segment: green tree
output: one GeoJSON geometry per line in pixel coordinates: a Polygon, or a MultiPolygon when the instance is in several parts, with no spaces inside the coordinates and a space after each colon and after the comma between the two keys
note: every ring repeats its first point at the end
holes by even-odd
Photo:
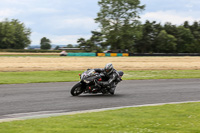
{"type": "Polygon", "coordinates": [[[185,21],[182,26],[180,26],[172,25],[171,23],[167,23],[164,25],[164,29],[168,32],[166,33],[173,35],[177,39],[176,44],[177,42],[177,48],[176,52],[179,53],[194,53],[200,51],[200,47],[199,44],[200,44],[198,40],[199,36],[198,33],[199,35],[197,28],[198,30],[198,23],[196,22],[191,26],[188,21],[185,21]]]}
{"type": "Polygon", "coordinates": [[[177,42],[177,52],[180,53],[191,53],[195,47],[194,45],[195,41],[194,37],[191,32],[190,29],[184,27],[184,26],[181,26],[177,27],[177,32],[176,36],[177,42]]]}
{"type": "Polygon", "coordinates": [[[78,44],[79,42],[79,47],[82,48],[87,52],[91,52],[94,48],[94,42],[93,44],[90,40],[86,40],[83,38],[79,38],[77,42],[78,44]]]}
{"type": "Polygon", "coordinates": [[[67,47],[68,48],[73,48],[73,45],[72,44],[68,44],[67,47]]]}
{"type": "Polygon", "coordinates": [[[90,51],[96,50],[98,52],[102,52],[102,49],[106,47],[107,45],[103,40],[102,33],[97,31],[92,31],[92,33],[91,31],[92,35],[90,39],[86,40],[83,38],[78,39],[77,43],[79,43],[79,47],[85,48],[83,49],[87,51],[88,52],[92,52],[90,51]]]}
{"type": "Polygon", "coordinates": [[[155,47],[155,39],[163,28],[160,24],[159,22],[157,25],[156,21],[151,22],[147,20],[142,26],[141,37],[136,42],[135,49],[136,47],[136,52],[143,53],[145,53],[156,52],[154,51],[155,47]]]}
{"type": "Polygon", "coordinates": [[[190,28],[189,22],[187,21],[185,21],[183,25],[185,28],[190,28]]]}
{"type": "Polygon", "coordinates": [[[164,30],[162,30],[156,38],[155,42],[156,46],[156,52],[159,53],[171,53],[175,52],[176,48],[176,38],[172,35],[166,34],[168,33],[164,30]]]}
{"type": "Polygon", "coordinates": [[[145,5],[140,5],[140,0],[102,0],[97,3],[100,5],[100,12],[98,13],[98,17],[95,19],[97,23],[100,23],[101,33],[102,33],[105,40],[106,44],[111,46],[111,49],[124,49],[128,47],[131,48],[130,46],[134,44],[133,38],[134,40],[135,33],[133,32],[138,25],[139,23],[138,19],[139,17],[139,13],[143,10],[144,10],[145,5]]]}
{"type": "Polygon", "coordinates": [[[193,21],[193,24],[187,28],[190,28],[191,32],[194,33],[196,31],[200,32],[200,22],[199,24],[196,20],[194,23],[193,21]]]}
{"type": "Polygon", "coordinates": [[[50,39],[49,39],[45,37],[44,36],[41,40],[40,44],[40,48],[43,49],[51,49],[51,43],[50,39]]]}
{"type": "Polygon", "coordinates": [[[12,47],[11,45],[12,48],[17,49],[22,49],[29,46],[30,42],[31,44],[30,38],[31,30],[29,28],[25,28],[24,24],[19,22],[18,20],[12,20],[11,23],[13,25],[14,29],[14,39],[15,45],[14,43],[12,47]]]}
{"type": "Polygon", "coordinates": [[[25,25],[16,19],[12,19],[12,21],[10,21],[7,19],[3,20],[5,21],[0,22],[0,48],[5,49],[24,49],[24,48],[29,46],[31,42],[30,39],[31,31],[30,29],[25,27],[25,25]]]}
{"type": "Polygon", "coordinates": [[[195,43],[194,41],[194,45],[193,52],[196,53],[200,53],[200,22],[195,21],[190,27],[190,29],[194,37],[195,43]]]}
{"type": "Polygon", "coordinates": [[[9,21],[8,20],[7,18],[6,20],[1,23],[1,33],[0,44],[0,48],[5,49],[12,48],[12,44],[13,45],[15,44],[14,39],[14,27],[12,26],[11,25],[9,21]]]}
{"type": "Polygon", "coordinates": [[[166,24],[165,22],[163,29],[164,27],[164,29],[167,33],[176,37],[177,37],[177,33],[178,31],[177,26],[172,24],[168,22],[166,24]]]}
{"type": "Polygon", "coordinates": [[[58,46],[56,46],[54,50],[57,50],[61,47],[58,46]]]}
{"type": "Polygon", "coordinates": [[[95,31],[90,32],[92,33],[92,35],[90,39],[90,40],[94,45],[95,50],[98,52],[102,52],[102,49],[105,49],[107,46],[107,42],[106,44],[103,40],[103,34],[101,32],[95,31]]]}

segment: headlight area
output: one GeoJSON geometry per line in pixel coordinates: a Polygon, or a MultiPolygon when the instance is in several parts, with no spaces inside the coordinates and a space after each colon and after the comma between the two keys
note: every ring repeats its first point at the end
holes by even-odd
{"type": "Polygon", "coordinates": [[[88,84],[92,81],[83,80],[83,81],[88,84]]]}

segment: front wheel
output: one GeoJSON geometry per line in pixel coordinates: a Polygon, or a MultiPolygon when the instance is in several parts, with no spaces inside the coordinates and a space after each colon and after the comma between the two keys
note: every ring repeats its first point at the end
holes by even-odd
{"type": "Polygon", "coordinates": [[[73,86],[71,90],[71,94],[72,96],[76,96],[80,95],[83,91],[82,88],[82,84],[81,83],[77,83],[77,84],[73,86]]]}

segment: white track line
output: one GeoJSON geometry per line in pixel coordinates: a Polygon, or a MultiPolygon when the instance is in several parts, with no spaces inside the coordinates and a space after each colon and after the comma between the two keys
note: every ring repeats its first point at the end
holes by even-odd
{"type": "Polygon", "coordinates": [[[153,106],[157,106],[169,104],[174,104],[191,103],[200,102],[200,101],[186,101],[182,102],[173,102],[165,103],[149,104],[138,105],[128,106],[115,107],[109,108],[96,109],[90,110],[77,111],[69,112],[65,112],[65,110],[49,111],[34,112],[26,113],[20,113],[16,114],[4,115],[4,117],[9,117],[5,119],[0,119],[0,123],[3,122],[7,122],[19,120],[24,120],[31,119],[44,118],[56,116],[66,115],[70,115],[86,113],[98,112],[102,111],[113,110],[125,108],[136,107],[153,106]]]}

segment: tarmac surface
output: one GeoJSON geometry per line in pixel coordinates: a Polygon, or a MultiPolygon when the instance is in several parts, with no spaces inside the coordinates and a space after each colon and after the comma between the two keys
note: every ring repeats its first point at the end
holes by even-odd
{"type": "Polygon", "coordinates": [[[119,83],[116,89],[115,95],[89,94],[83,94],[77,97],[71,96],[70,92],[71,88],[78,82],[70,82],[48,83],[43,83],[21,84],[0,85],[0,119],[5,119],[9,118],[14,117],[24,116],[29,113],[34,114],[60,113],[65,112],[79,111],[97,109],[118,107],[125,106],[130,106],[150,104],[168,103],[173,102],[196,101],[200,101],[200,79],[163,79],[159,80],[137,80],[123,81],[119,83]]]}

